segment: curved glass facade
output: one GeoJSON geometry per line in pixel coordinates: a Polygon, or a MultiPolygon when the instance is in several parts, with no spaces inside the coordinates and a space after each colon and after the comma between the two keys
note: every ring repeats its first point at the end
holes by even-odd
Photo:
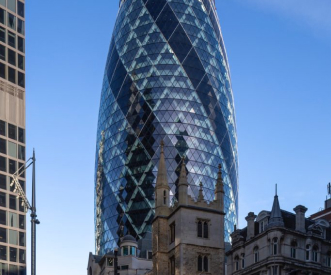
{"type": "Polygon", "coordinates": [[[225,237],[228,241],[238,215],[238,163],[234,103],[226,54],[219,23],[213,0],[123,0],[120,6],[107,59],[100,104],[97,138],[95,189],[95,219],[96,253],[101,255],[116,247],[120,237],[126,234],[130,234],[138,238],[145,238],[151,231],[154,202],[154,187],[156,179],[161,139],[164,140],[169,183],[174,200],[175,199],[181,156],[186,155],[190,196],[197,197],[200,183],[202,181],[205,199],[213,200],[219,162],[222,164],[226,195],[225,202],[226,217],[225,228],[225,237]]]}

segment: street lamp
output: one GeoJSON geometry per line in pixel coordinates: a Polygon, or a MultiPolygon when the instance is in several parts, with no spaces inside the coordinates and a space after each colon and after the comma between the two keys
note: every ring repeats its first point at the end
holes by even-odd
{"type": "Polygon", "coordinates": [[[36,201],[35,178],[35,164],[36,160],[35,155],[35,151],[33,151],[33,157],[28,159],[24,166],[19,168],[12,176],[13,179],[10,184],[11,187],[14,186],[14,190],[13,192],[17,193],[17,199],[22,198],[22,204],[25,208],[26,214],[30,209],[31,213],[30,215],[31,217],[31,275],[36,275],[36,225],[41,223],[37,218],[36,209],[36,201]],[[19,182],[18,177],[22,175],[31,165],[33,166],[32,179],[32,205],[30,204],[22,187],[19,182]]]}

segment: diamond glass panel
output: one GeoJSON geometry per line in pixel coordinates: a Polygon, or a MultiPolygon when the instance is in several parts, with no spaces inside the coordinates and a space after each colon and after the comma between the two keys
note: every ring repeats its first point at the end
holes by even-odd
{"type": "Polygon", "coordinates": [[[154,203],[154,190],[160,151],[160,141],[164,140],[169,183],[172,198],[176,198],[176,188],[178,181],[180,160],[184,154],[187,159],[189,193],[192,197],[197,198],[201,181],[206,201],[214,200],[214,189],[217,177],[218,164],[222,164],[226,195],[225,202],[226,217],[225,226],[225,238],[228,242],[238,215],[238,163],[236,127],[234,105],[230,76],[224,44],[214,2],[209,0],[122,0],[120,6],[107,59],[101,95],[97,136],[95,186],[95,228],[96,254],[103,255],[117,246],[121,236],[130,234],[138,239],[150,237],[154,203]]]}

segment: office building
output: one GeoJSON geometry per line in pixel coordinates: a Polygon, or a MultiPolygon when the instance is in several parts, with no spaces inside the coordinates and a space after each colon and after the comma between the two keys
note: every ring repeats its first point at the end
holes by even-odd
{"type": "MultiPolygon", "coordinates": [[[[19,167],[23,166],[25,161],[25,0],[0,0],[0,274],[17,275],[15,274],[26,275],[26,219],[24,207],[21,205],[21,201],[17,199],[13,189],[15,187],[10,187],[11,175],[15,173],[19,167]]],[[[20,178],[21,185],[25,190],[25,174],[22,174],[20,178]]]]}
{"type": "Polygon", "coordinates": [[[119,10],[113,33],[105,70],[100,105],[97,135],[95,189],[95,229],[96,251],[97,255],[104,255],[119,244],[120,237],[131,234],[138,240],[151,233],[154,214],[154,189],[160,152],[160,141],[164,139],[171,204],[175,203],[178,198],[178,184],[182,156],[186,157],[186,166],[188,173],[188,193],[194,199],[198,198],[201,181],[204,198],[208,201],[213,201],[219,163],[223,168],[225,199],[225,240],[229,240],[238,216],[238,164],[235,113],[229,67],[214,0],[122,0],[119,4],[119,10]]]}

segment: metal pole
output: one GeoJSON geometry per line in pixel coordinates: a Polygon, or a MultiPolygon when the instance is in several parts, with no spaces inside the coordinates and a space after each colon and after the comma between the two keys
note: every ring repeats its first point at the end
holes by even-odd
{"type": "Polygon", "coordinates": [[[114,250],[114,257],[115,255],[114,262],[114,275],[118,275],[118,250],[116,247],[114,250]]]}
{"type": "Polygon", "coordinates": [[[32,182],[32,199],[31,218],[31,275],[36,275],[36,223],[39,221],[35,218],[37,217],[36,212],[36,196],[35,177],[35,164],[36,160],[35,155],[35,151],[33,151],[33,163],[32,182]]]}

